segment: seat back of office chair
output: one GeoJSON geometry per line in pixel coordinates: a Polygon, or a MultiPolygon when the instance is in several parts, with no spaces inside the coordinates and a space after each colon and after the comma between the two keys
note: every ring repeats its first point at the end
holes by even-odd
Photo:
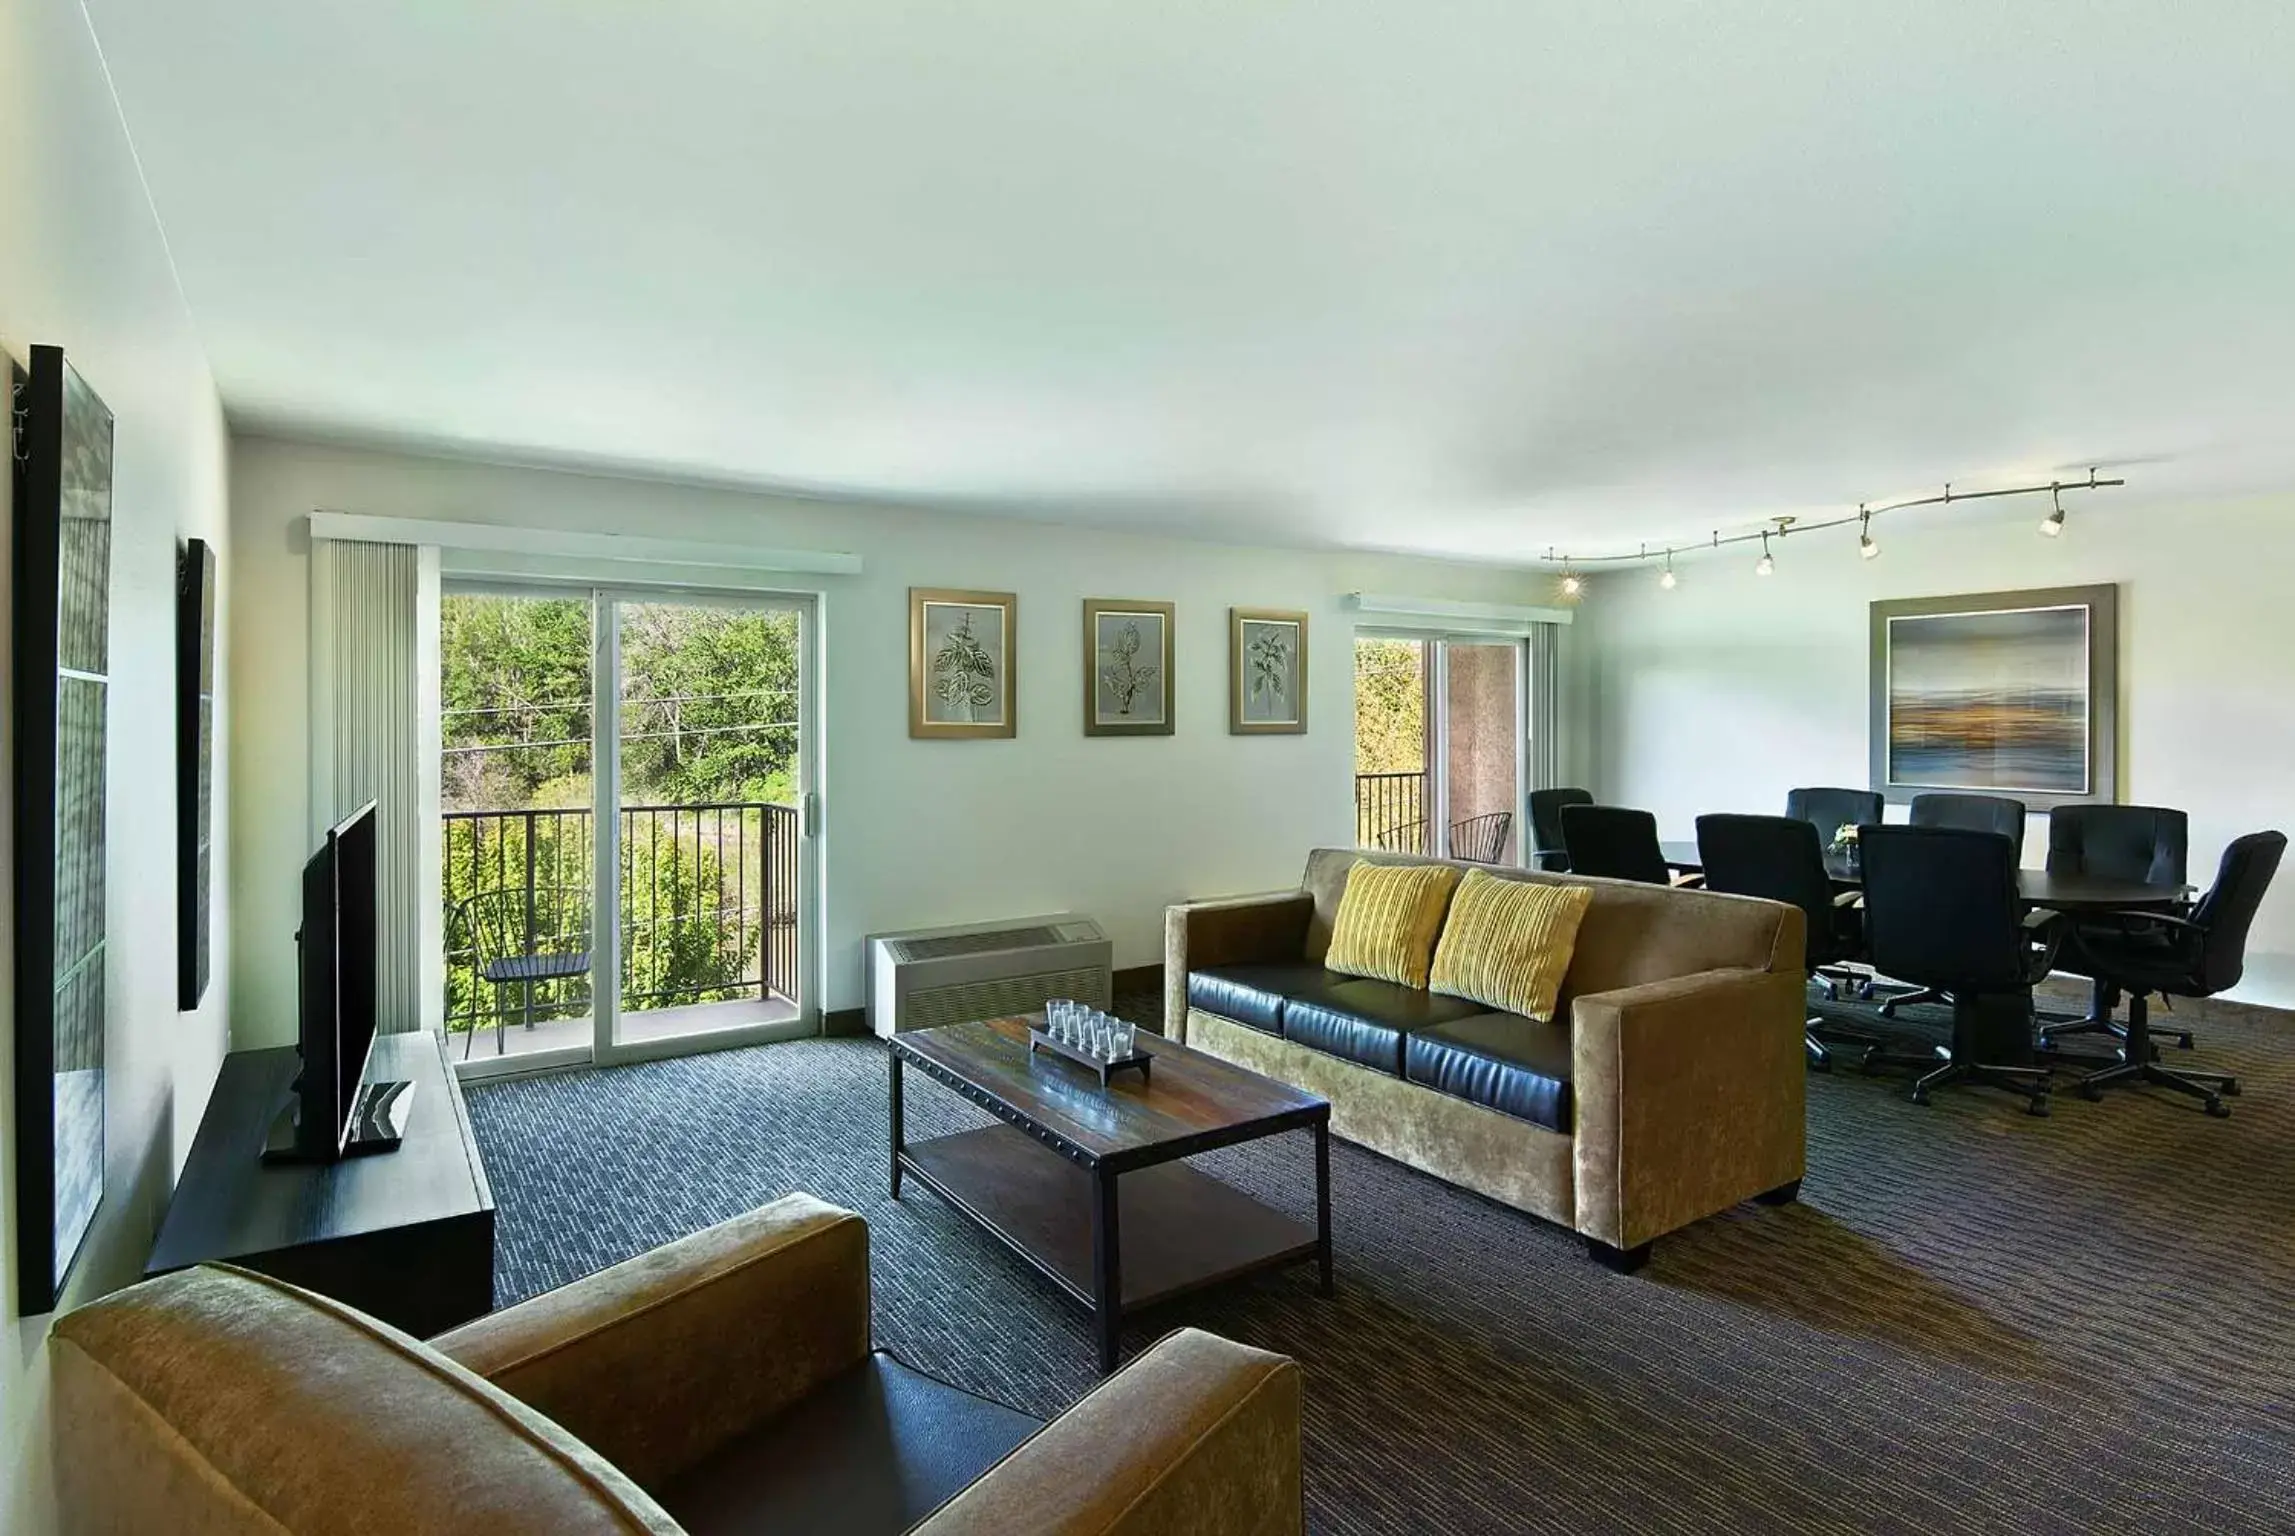
{"type": "Polygon", "coordinates": [[[1914,796],[1909,807],[1908,822],[1914,826],[1989,832],[2009,838],[2017,859],[2021,860],[2027,813],[2023,803],[2014,799],[1985,795],[1946,793],[1928,793],[1914,796]]]}
{"type": "Polygon", "coordinates": [[[2191,920],[2204,931],[2192,995],[2209,996],[2235,985],[2243,975],[2245,946],[2252,921],[2281,863],[2289,839],[2277,830],[2242,835],[2225,848],[2215,882],[2193,913],[2191,920]]]}
{"type": "Polygon", "coordinates": [[[2188,879],[2188,818],[2183,811],[2158,807],[2104,804],[2075,804],[2055,807],[2049,814],[2049,844],[2046,868],[2052,874],[2084,874],[2149,883],[2183,885],[2188,879]]]}
{"type": "Polygon", "coordinates": [[[2013,990],[2029,985],[2028,951],[2018,893],[2016,848],[2009,838],[1995,832],[1908,825],[1866,825],[1859,836],[1867,952],[1875,968],[1889,977],[1924,986],[1966,993],[2013,990]]]}
{"type": "Polygon", "coordinates": [[[1568,864],[1562,830],[1561,813],[1566,806],[1593,804],[1593,796],[1584,789],[1571,787],[1537,789],[1530,792],[1527,802],[1533,853],[1539,856],[1534,863],[1551,870],[1567,870],[1568,864]]]}
{"type": "Polygon", "coordinates": [[[1807,918],[1807,969],[1848,957],[1849,946],[1843,943],[1834,890],[1825,865],[1817,826],[1802,818],[1743,814],[1709,814],[1697,818],[1697,838],[1706,889],[1725,894],[1752,896],[1799,906],[1807,918]]]}
{"type": "Polygon", "coordinates": [[[1666,885],[1672,879],[1658,839],[1654,816],[1647,811],[1589,804],[1565,805],[1561,816],[1566,853],[1573,873],[1666,885]]]}
{"type": "Polygon", "coordinates": [[[1847,788],[1805,787],[1789,790],[1786,803],[1785,816],[1810,822],[1818,830],[1820,846],[1832,844],[1841,827],[1878,823],[1884,820],[1883,797],[1877,792],[1847,788]]]}

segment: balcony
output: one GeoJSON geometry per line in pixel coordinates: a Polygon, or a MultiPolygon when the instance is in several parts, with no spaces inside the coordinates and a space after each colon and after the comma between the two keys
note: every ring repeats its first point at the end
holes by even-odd
{"type": "MultiPolygon", "coordinates": [[[[1357,773],[1355,780],[1356,845],[1383,851],[1423,855],[1431,853],[1428,816],[1429,775],[1423,772],[1357,773]]],[[[1496,811],[1452,821],[1447,827],[1449,856],[1471,862],[1498,864],[1506,859],[1514,817],[1510,811],[1496,811]]]]}
{"type": "MultiPolygon", "coordinates": [[[[785,804],[729,802],[625,807],[619,814],[621,1039],[625,1042],[796,1017],[798,984],[799,825],[796,808],[785,804]]],[[[443,816],[446,987],[445,1024],[450,1037],[462,1036],[464,1058],[486,1051],[479,1037],[492,1032],[493,1055],[523,1054],[591,1042],[592,813],[586,809],[530,808],[450,811],[443,816]]]]}

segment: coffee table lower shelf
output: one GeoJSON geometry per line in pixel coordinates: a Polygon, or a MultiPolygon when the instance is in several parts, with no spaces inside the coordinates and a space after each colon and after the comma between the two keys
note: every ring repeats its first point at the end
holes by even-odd
{"type": "MultiPolygon", "coordinates": [[[[1116,1178],[1121,1257],[1119,1269],[1120,1309],[1129,1312],[1256,1271],[1320,1257],[1317,1228],[1272,1209],[1244,1192],[1180,1161],[1134,1169],[1116,1178]]],[[[1094,1312],[1094,1176],[1011,1126],[999,1124],[906,1145],[899,1154],[903,1170],[990,1231],[1089,1312],[1094,1312]]]]}

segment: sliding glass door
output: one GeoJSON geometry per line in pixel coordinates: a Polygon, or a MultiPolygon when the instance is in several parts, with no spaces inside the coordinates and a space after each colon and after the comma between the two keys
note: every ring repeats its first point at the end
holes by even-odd
{"type": "Polygon", "coordinates": [[[536,588],[447,588],[441,603],[440,723],[446,1031],[465,1071],[517,1070],[589,1060],[608,1061],[812,1033],[813,842],[813,609],[809,600],[536,588]]]}
{"type": "Polygon", "coordinates": [[[1509,865],[1520,863],[1525,785],[1526,659],[1523,642],[1405,633],[1359,633],[1356,650],[1356,835],[1359,846],[1509,865]]]}

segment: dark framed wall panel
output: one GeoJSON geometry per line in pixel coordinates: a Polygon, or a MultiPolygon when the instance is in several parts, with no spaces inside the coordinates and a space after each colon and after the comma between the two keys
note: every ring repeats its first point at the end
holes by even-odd
{"type": "Polygon", "coordinates": [[[102,401],[53,347],[34,347],[29,376],[20,385],[14,519],[13,617],[15,1056],[20,1310],[29,1316],[52,1311],[104,1195],[105,1162],[106,760],[109,692],[108,634],[113,421],[102,401]]]}
{"type": "Polygon", "coordinates": [[[214,738],[214,627],[215,557],[210,544],[194,538],[185,544],[179,560],[177,603],[177,687],[178,933],[179,1009],[197,1008],[210,979],[212,902],[212,766],[214,738]]]}

